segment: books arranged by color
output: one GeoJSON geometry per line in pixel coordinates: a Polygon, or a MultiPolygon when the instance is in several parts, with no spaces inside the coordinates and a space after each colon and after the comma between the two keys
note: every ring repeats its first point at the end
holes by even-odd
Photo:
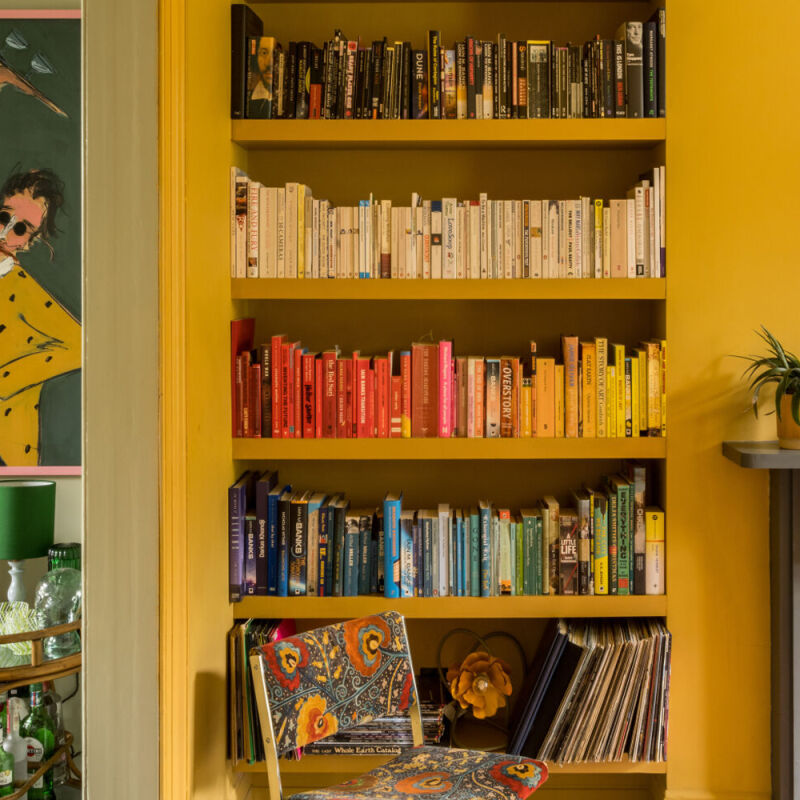
{"type": "Polygon", "coordinates": [[[665,9],[658,9],[646,22],[628,21],[621,23],[612,38],[597,37],[581,45],[534,38],[514,40],[501,33],[491,41],[469,36],[447,45],[440,30],[428,30],[423,44],[387,37],[363,45],[359,37],[349,38],[338,29],[321,47],[309,41],[291,41],[283,45],[273,36],[265,36],[262,20],[252,11],[237,4],[233,10],[232,71],[232,116],[271,119],[437,119],[652,118],[665,116],[665,56],[666,46],[665,9]]]}
{"type": "Polygon", "coordinates": [[[387,493],[381,507],[352,508],[344,493],[293,489],[280,483],[277,471],[245,472],[229,490],[229,589],[232,603],[250,595],[305,596],[351,596],[380,593],[390,598],[411,597],[529,595],[604,595],[663,594],[665,590],[665,512],[647,505],[647,480],[645,464],[626,461],[620,473],[605,477],[596,488],[587,486],[574,490],[565,504],[549,494],[520,511],[483,501],[466,508],[453,508],[445,502],[429,508],[411,509],[403,505],[402,493],[387,493]]]}
{"type": "Polygon", "coordinates": [[[425,199],[413,192],[408,205],[395,205],[390,199],[377,199],[371,194],[352,206],[335,206],[327,200],[314,197],[311,187],[294,181],[281,186],[263,186],[236,167],[231,168],[231,277],[238,278],[461,279],[657,278],[666,276],[665,168],[662,164],[642,174],[625,198],[607,199],[599,198],[496,200],[483,193],[474,199],[425,199]]]}
{"type": "Polygon", "coordinates": [[[228,634],[228,664],[229,758],[234,761],[245,760],[251,763],[264,760],[263,740],[248,656],[251,648],[294,635],[296,628],[293,620],[248,619],[236,622],[228,634]]]}
{"type": "Polygon", "coordinates": [[[563,764],[586,762],[619,762],[626,755],[631,762],[662,762],[666,760],[672,636],[660,619],[627,619],[611,622],[572,620],[553,621],[544,636],[515,708],[508,752],[563,764]]]}
{"type": "Polygon", "coordinates": [[[313,353],[286,335],[273,335],[269,342],[253,348],[253,319],[233,320],[231,329],[232,429],[233,437],[312,438],[520,438],[535,437],[598,438],[666,436],[666,340],[647,340],[633,347],[598,337],[581,341],[577,335],[562,335],[560,360],[537,349],[536,341],[528,341],[525,355],[457,355],[452,340],[412,343],[409,349],[371,356],[356,351],[347,356],[335,348],[313,353]]]}

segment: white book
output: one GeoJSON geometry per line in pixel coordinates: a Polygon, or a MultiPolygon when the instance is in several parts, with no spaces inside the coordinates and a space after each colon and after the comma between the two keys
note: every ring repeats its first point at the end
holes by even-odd
{"type": "Polygon", "coordinates": [[[259,225],[260,215],[259,210],[260,188],[261,184],[256,181],[249,181],[247,189],[247,239],[246,272],[246,278],[259,278],[259,225]]]}
{"type": "Polygon", "coordinates": [[[594,227],[593,220],[594,212],[593,205],[590,197],[584,196],[581,199],[581,216],[583,236],[582,239],[582,278],[593,278],[594,270],[593,258],[594,254],[593,238],[594,236],[594,227]]]}
{"type": "Polygon", "coordinates": [[[329,201],[321,199],[319,209],[319,240],[318,244],[319,256],[319,278],[328,278],[328,267],[329,251],[328,244],[329,222],[329,201]]]}
{"type": "Polygon", "coordinates": [[[522,238],[522,273],[520,277],[527,278],[531,278],[530,247],[530,217],[531,209],[530,207],[531,201],[523,199],[522,204],[521,234],[522,238]]]}
{"type": "Polygon", "coordinates": [[[390,207],[390,215],[391,219],[389,228],[390,236],[390,277],[394,279],[399,277],[399,236],[400,230],[399,207],[390,207]]]}
{"type": "Polygon", "coordinates": [[[487,233],[488,261],[488,277],[495,280],[498,276],[497,251],[498,229],[497,206],[497,201],[489,200],[488,203],[487,233]]]}
{"type": "Polygon", "coordinates": [[[282,279],[286,277],[286,192],[284,187],[278,187],[276,192],[277,198],[277,211],[276,218],[277,222],[276,239],[276,267],[277,277],[282,279]]]}
{"type": "Polygon", "coordinates": [[[347,277],[347,252],[348,238],[347,227],[348,213],[349,209],[343,206],[337,208],[337,278],[343,279],[347,277]]]}
{"type": "Polygon", "coordinates": [[[442,198],[442,232],[443,240],[442,277],[446,279],[453,279],[456,275],[457,231],[457,198],[442,198]]]}
{"type": "Polygon", "coordinates": [[[304,269],[302,277],[309,278],[313,277],[313,223],[314,201],[313,197],[307,193],[305,197],[304,238],[304,269]]]}
{"type": "Polygon", "coordinates": [[[442,274],[443,249],[442,236],[443,214],[441,208],[441,201],[435,201],[435,205],[432,202],[431,222],[431,278],[436,279],[442,279],[442,274]]]}
{"type": "Polygon", "coordinates": [[[651,247],[651,220],[652,216],[651,201],[650,184],[649,180],[645,179],[640,182],[642,188],[643,204],[643,270],[639,277],[651,277],[651,260],[652,256],[651,247]]]}
{"type": "Polygon", "coordinates": [[[665,278],[666,237],[665,210],[666,212],[665,195],[665,166],[661,165],[658,169],[659,176],[660,218],[659,232],[660,242],[660,256],[659,261],[660,265],[659,276],[665,278]]]}
{"type": "Polygon", "coordinates": [[[549,235],[549,217],[550,201],[546,199],[541,200],[542,226],[542,278],[550,278],[549,235]]]}
{"type": "Polygon", "coordinates": [[[301,278],[305,277],[306,264],[305,243],[306,213],[306,199],[310,192],[305,184],[297,184],[297,271],[294,277],[301,278]]]}
{"type": "Polygon", "coordinates": [[[298,234],[298,183],[289,181],[286,185],[286,270],[285,278],[298,278],[298,254],[297,250],[298,234]]]}
{"type": "Polygon", "coordinates": [[[413,277],[416,279],[422,278],[424,269],[424,253],[425,247],[424,224],[424,208],[419,204],[414,210],[414,234],[416,238],[416,262],[414,266],[414,273],[413,277]]]}
{"type": "Polygon", "coordinates": [[[629,197],[626,202],[626,208],[627,212],[626,219],[627,243],[627,274],[629,278],[635,278],[637,274],[637,257],[636,253],[637,243],[637,226],[636,217],[637,217],[635,200],[629,197]]]}
{"type": "Polygon", "coordinates": [[[568,243],[567,236],[567,201],[561,200],[558,203],[559,224],[558,237],[558,251],[559,255],[558,262],[559,266],[558,273],[558,278],[567,278],[567,272],[568,243]]]}
{"type": "Polygon", "coordinates": [[[523,278],[523,218],[522,201],[518,200],[513,200],[513,225],[514,247],[514,267],[513,274],[515,278],[523,278]]]}
{"type": "Polygon", "coordinates": [[[514,203],[510,200],[503,200],[502,205],[503,223],[502,234],[503,258],[502,256],[503,276],[506,280],[514,277],[515,244],[514,237],[514,203]]]}
{"type": "Polygon", "coordinates": [[[357,277],[362,280],[366,275],[366,262],[367,232],[366,215],[368,207],[366,201],[360,201],[357,208],[358,220],[357,262],[355,272],[357,273],[357,277]]]}
{"type": "Polygon", "coordinates": [[[611,278],[611,211],[610,207],[603,207],[603,242],[602,265],[602,278],[611,278]]]}
{"type": "Polygon", "coordinates": [[[427,279],[431,279],[431,200],[424,200],[422,207],[422,234],[423,238],[422,255],[422,265],[420,277],[427,279]]]}
{"type": "Polygon", "coordinates": [[[235,199],[235,263],[234,278],[247,278],[248,241],[248,225],[247,212],[249,179],[243,174],[236,176],[235,199]]]}
{"type": "Polygon", "coordinates": [[[481,206],[479,202],[470,202],[468,209],[469,217],[469,271],[467,275],[470,279],[479,279],[481,276],[481,206]]]}
{"type": "Polygon", "coordinates": [[[381,205],[378,201],[374,201],[372,207],[372,221],[371,234],[372,242],[371,259],[369,269],[371,278],[380,278],[380,264],[382,233],[382,209],[381,205]]]}
{"type": "Polygon", "coordinates": [[[658,219],[655,206],[655,190],[653,186],[648,187],[649,203],[649,219],[648,232],[649,236],[648,257],[649,270],[646,275],[649,277],[658,277],[660,256],[657,244],[658,240],[658,234],[656,228],[656,220],[658,219]]]}
{"type": "Polygon", "coordinates": [[[654,228],[653,270],[650,277],[661,277],[660,272],[660,256],[661,238],[660,234],[661,222],[660,174],[660,167],[655,167],[652,172],[653,177],[652,184],[653,192],[654,220],[654,228]]]}
{"type": "Polygon", "coordinates": [[[555,200],[548,200],[548,212],[547,223],[548,239],[547,243],[548,251],[548,273],[545,277],[554,279],[559,277],[559,218],[560,214],[559,201],[555,200]]]}
{"type": "Polygon", "coordinates": [[[266,187],[262,186],[260,190],[259,207],[260,213],[259,234],[259,278],[276,278],[276,265],[277,243],[276,238],[277,216],[277,187],[266,187]]]}
{"type": "Polygon", "coordinates": [[[237,182],[237,178],[242,177],[246,177],[244,172],[240,169],[236,167],[231,167],[230,178],[230,270],[232,279],[237,277],[237,182]]]}
{"type": "Polygon", "coordinates": [[[566,272],[565,277],[570,278],[575,278],[575,201],[565,200],[566,220],[566,272]]]}
{"type": "Polygon", "coordinates": [[[633,238],[635,266],[635,272],[633,276],[629,275],[629,277],[643,277],[645,273],[645,242],[646,230],[645,211],[644,188],[641,182],[628,191],[628,200],[632,199],[634,203],[634,217],[633,222],[634,234],[633,238]]]}
{"type": "Polygon", "coordinates": [[[448,504],[438,504],[438,521],[439,543],[438,551],[439,563],[439,596],[448,596],[450,585],[450,572],[449,567],[450,563],[451,515],[450,509],[448,504]]]}
{"type": "Polygon", "coordinates": [[[407,231],[406,229],[407,242],[406,279],[412,279],[416,277],[417,246],[416,231],[416,207],[413,205],[406,210],[407,222],[407,231]]]}
{"type": "Polygon", "coordinates": [[[382,200],[381,205],[380,270],[380,277],[393,277],[392,268],[392,224],[394,217],[392,213],[392,205],[391,200],[382,200]]]}
{"type": "Polygon", "coordinates": [[[311,248],[312,255],[311,264],[311,278],[319,278],[320,274],[320,205],[321,201],[317,199],[312,199],[312,223],[311,248]]]}
{"type": "Polygon", "coordinates": [[[529,200],[530,210],[530,232],[529,236],[530,244],[530,277],[539,279],[543,277],[543,245],[544,241],[542,227],[542,209],[543,201],[537,200],[529,200]]]}
{"type": "Polygon", "coordinates": [[[594,230],[593,241],[594,245],[593,270],[593,278],[604,278],[603,270],[604,248],[604,211],[602,199],[595,199],[593,206],[593,216],[594,230]]]}
{"type": "Polygon", "coordinates": [[[456,240],[456,278],[461,279],[466,277],[466,270],[468,266],[468,243],[467,239],[468,233],[468,210],[463,204],[459,204],[456,210],[457,215],[456,226],[457,235],[456,240]]]}
{"type": "Polygon", "coordinates": [[[494,245],[495,243],[495,273],[494,277],[499,279],[503,278],[504,274],[504,204],[502,200],[494,201],[494,209],[496,217],[494,245]]]}
{"type": "Polygon", "coordinates": [[[480,240],[479,244],[480,252],[480,259],[479,272],[480,278],[486,278],[490,275],[488,269],[489,263],[488,232],[488,197],[486,193],[481,193],[479,197],[479,215],[480,219],[479,234],[480,240]]]}
{"type": "Polygon", "coordinates": [[[338,209],[335,207],[330,207],[328,211],[328,278],[338,278],[338,209]]]}
{"type": "Polygon", "coordinates": [[[359,224],[358,207],[351,207],[349,235],[349,257],[347,278],[352,279],[358,276],[358,256],[359,234],[359,224]]]}

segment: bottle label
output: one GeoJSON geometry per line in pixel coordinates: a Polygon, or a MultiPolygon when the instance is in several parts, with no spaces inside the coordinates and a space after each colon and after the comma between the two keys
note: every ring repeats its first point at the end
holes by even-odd
{"type": "Polygon", "coordinates": [[[13,783],[13,770],[4,770],[0,772],[0,787],[10,785],[13,783]]]}
{"type": "MultiPolygon", "coordinates": [[[[30,776],[39,769],[44,756],[44,748],[43,744],[33,737],[27,737],[24,739],[27,749],[28,773],[30,776]]],[[[43,788],[43,775],[34,783],[33,788],[43,788]]]]}

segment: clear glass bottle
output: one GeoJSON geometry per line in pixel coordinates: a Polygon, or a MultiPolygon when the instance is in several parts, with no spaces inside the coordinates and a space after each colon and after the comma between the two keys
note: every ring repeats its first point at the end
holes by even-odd
{"type": "MultiPolygon", "coordinates": [[[[26,781],[28,776],[27,765],[27,745],[19,734],[20,721],[22,717],[21,710],[26,707],[23,700],[15,696],[10,696],[7,705],[7,717],[6,736],[1,746],[5,752],[11,754],[13,759],[13,781],[26,781]]],[[[21,800],[27,800],[27,793],[22,796],[21,800]]]]}
{"type": "Polygon", "coordinates": [[[14,767],[15,765],[14,754],[5,750],[2,746],[4,742],[3,732],[0,729],[0,797],[8,796],[14,793],[14,767]]]}
{"type": "MultiPolygon", "coordinates": [[[[42,578],[37,586],[35,598],[35,608],[40,629],[77,621],[81,616],[81,575],[79,571],[71,568],[59,568],[49,572],[42,578]]],[[[46,660],[58,659],[79,652],[81,648],[80,638],[76,630],[43,639],[43,652],[46,660]]]]}
{"type": "MultiPolygon", "coordinates": [[[[61,696],[56,690],[54,682],[44,682],[43,687],[43,704],[56,725],[56,747],[61,747],[64,743],[63,705],[61,696]]],[[[53,767],[53,782],[55,786],[63,785],[67,779],[66,753],[53,767]]]]}
{"type": "MultiPolygon", "coordinates": [[[[32,684],[30,696],[31,706],[29,714],[20,725],[20,734],[27,746],[28,775],[31,775],[37,771],[43,762],[50,758],[56,748],[56,726],[43,704],[41,684],[32,684]]],[[[53,788],[53,772],[52,767],[40,777],[28,791],[28,800],[54,800],[55,796],[53,788]]]]}

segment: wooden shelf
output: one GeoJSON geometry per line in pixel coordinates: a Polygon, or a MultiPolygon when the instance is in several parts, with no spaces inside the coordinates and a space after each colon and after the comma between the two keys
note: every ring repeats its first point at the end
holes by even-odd
{"type": "Polygon", "coordinates": [[[472,279],[450,280],[434,280],[286,279],[232,279],[232,299],[293,300],[317,300],[321,301],[342,300],[479,300],[664,300],[666,295],[666,280],[662,278],[646,279],[548,279],[480,280],[472,279]]]}
{"type": "Polygon", "coordinates": [[[651,148],[666,139],[666,120],[656,119],[436,120],[232,120],[231,135],[234,142],[248,149],[344,149],[348,148],[367,149],[399,148],[416,149],[478,149],[541,148],[546,149],[651,148]]]}
{"type": "Polygon", "coordinates": [[[572,459],[660,459],[666,456],[666,438],[640,438],[582,439],[541,439],[537,438],[497,439],[440,438],[417,439],[233,439],[233,459],[247,460],[491,460],[572,459]]]}
{"type": "Polygon", "coordinates": [[[559,617],[575,618],[646,617],[662,617],[666,615],[667,596],[533,596],[415,598],[391,599],[376,595],[351,597],[247,597],[232,606],[235,618],[280,618],[341,620],[394,610],[411,619],[475,619],[532,618],[545,619],[559,617]]]}
{"type": "MultiPolygon", "coordinates": [[[[310,755],[298,760],[280,760],[280,772],[284,775],[358,774],[372,770],[391,760],[392,756],[348,756],[310,755]]],[[[632,763],[626,760],[619,762],[585,763],[560,765],[548,762],[548,770],[551,775],[564,774],[665,774],[667,770],[667,762],[640,762],[632,763]]],[[[265,763],[261,762],[250,764],[241,760],[235,766],[235,771],[242,773],[266,773],[265,763]]]]}

